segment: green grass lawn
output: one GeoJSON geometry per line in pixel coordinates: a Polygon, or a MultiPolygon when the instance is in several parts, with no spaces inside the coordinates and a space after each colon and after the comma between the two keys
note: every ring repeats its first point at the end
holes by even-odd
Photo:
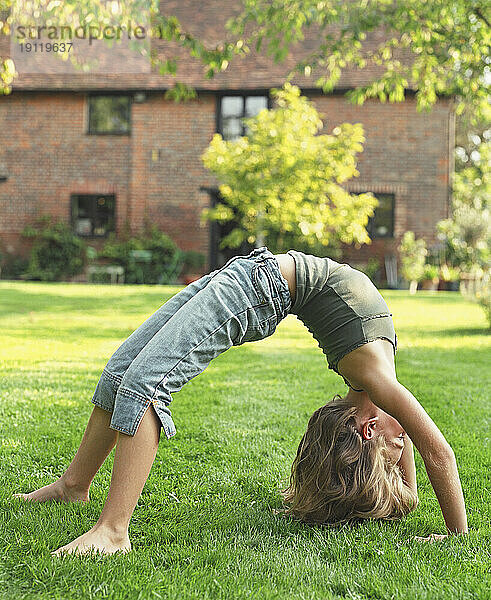
{"type": "Polygon", "coordinates": [[[420,458],[416,455],[420,501],[417,511],[399,523],[372,522],[334,530],[311,527],[274,515],[272,509],[282,506],[278,490],[285,484],[300,439],[312,412],[345,387],[340,377],[327,369],[326,359],[303,325],[290,314],[271,338],[234,348],[217,358],[206,371],[175,394],[171,406],[178,434],[169,441],[162,434],[158,455],[129,528],[134,550],[127,556],[55,559],[49,553],[89,529],[100,514],[110,480],[112,454],[95,478],[89,505],[34,505],[10,500],[11,493],[34,490],[61,475],[76,451],[92,408],[90,400],[100,373],[110,355],[129,334],[179,288],[164,286],[93,286],[15,282],[0,282],[0,389],[1,435],[0,598],[113,599],[358,599],[446,599],[489,598],[490,468],[489,452],[490,342],[483,310],[454,293],[418,293],[415,297],[399,291],[383,292],[393,314],[400,344],[396,361],[400,381],[414,393],[443,432],[455,451],[467,505],[470,534],[435,544],[419,544],[410,537],[445,531],[442,516],[420,458]]]}

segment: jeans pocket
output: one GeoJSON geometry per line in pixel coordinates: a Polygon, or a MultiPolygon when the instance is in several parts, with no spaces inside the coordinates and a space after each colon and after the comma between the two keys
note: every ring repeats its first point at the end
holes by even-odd
{"type": "Polygon", "coordinates": [[[270,285],[270,281],[262,266],[260,262],[253,267],[251,274],[252,283],[258,300],[259,304],[267,304],[271,303],[272,299],[272,291],[270,285]]]}
{"type": "Polygon", "coordinates": [[[277,316],[272,302],[266,304],[253,306],[247,309],[247,321],[244,334],[235,341],[233,345],[240,345],[246,342],[258,341],[267,337],[273,334],[277,326],[278,322],[277,316]]]}

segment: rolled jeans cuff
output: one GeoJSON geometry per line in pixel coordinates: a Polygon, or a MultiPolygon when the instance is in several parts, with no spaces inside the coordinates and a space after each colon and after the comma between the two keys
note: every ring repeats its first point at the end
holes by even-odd
{"type": "Polygon", "coordinates": [[[168,440],[176,434],[176,428],[170,410],[162,400],[157,398],[146,398],[135,392],[121,386],[121,379],[104,370],[98,383],[92,399],[93,404],[107,411],[112,413],[110,428],[132,436],[136,433],[139,425],[148,407],[152,405],[160,420],[165,434],[168,440]],[[131,423],[131,428],[127,425],[131,423]]]}

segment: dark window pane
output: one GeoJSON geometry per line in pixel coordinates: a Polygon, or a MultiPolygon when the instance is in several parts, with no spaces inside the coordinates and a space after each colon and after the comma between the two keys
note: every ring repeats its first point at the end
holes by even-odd
{"type": "Polygon", "coordinates": [[[101,196],[96,199],[93,224],[93,235],[106,235],[112,223],[113,226],[114,204],[114,198],[101,196]]]}
{"type": "Polygon", "coordinates": [[[72,198],[72,223],[74,231],[77,235],[84,236],[104,236],[111,232],[115,231],[115,197],[112,195],[74,195],[72,198]]]}
{"type": "Polygon", "coordinates": [[[89,98],[89,133],[128,133],[130,130],[130,99],[126,96],[94,96],[89,98]]]}
{"type": "Polygon", "coordinates": [[[393,237],[394,231],[394,209],[395,199],[394,194],[380,194],[374,193],[380,204],[376,208],[373,217],[368,221],[367,229],[371,238],[393,237]]]}
{"type": "Polygon", "coordinates": [[[85,197],[80,197],[74,204],[73,216],[74,220],[74,230],[77,235],[91,235],[92,231],[92,219],[91,202],[89,198],[85,197]]]}
{"type": "Polygon", "coordinates": [[[263,109],[268,107],[268,96],[224,96],[221,100],[221,119],[220,119],[222,131],[220,132],[225,140],[232,140],[236,139],[242,135],[248,135],[248,129],[244,127],[242,119],[255,116],[263,109]]]}

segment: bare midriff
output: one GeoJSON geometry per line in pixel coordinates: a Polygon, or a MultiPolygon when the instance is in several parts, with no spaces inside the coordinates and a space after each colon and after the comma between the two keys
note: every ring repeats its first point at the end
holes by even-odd
{"type": "Polygon", "coordinates": [[[296,282],[295,261],[291,255],[287,254],[278,254],[274,255],[278,262],[280,269],[281,273],[288,283],[290,294],[292,298],[292,302],[295,302],[296,282]]]}

